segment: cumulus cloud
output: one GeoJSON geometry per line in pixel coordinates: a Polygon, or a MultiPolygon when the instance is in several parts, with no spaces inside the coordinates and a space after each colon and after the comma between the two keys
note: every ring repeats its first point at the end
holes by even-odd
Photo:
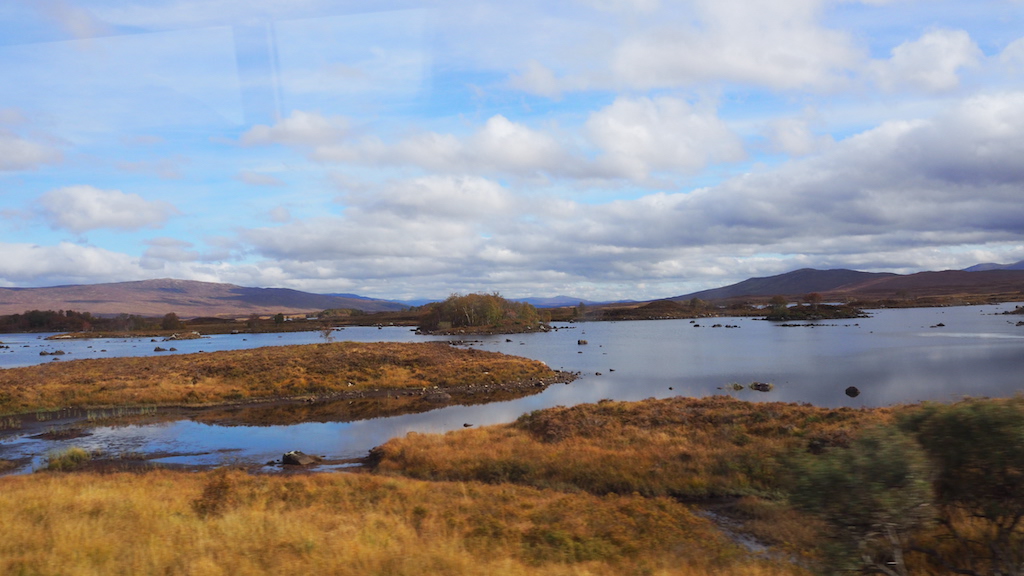
{"type": "Polygon", "coordinates": [[[890,60],[872,62],[870,69],[878,83],[886,90],[895,90],[906,87],[932,92],[941,92],[957,88],[960,83],[959,73],[961,69],[976,66],[984,55],[967,32],[960,30],[935,30],[925,34],[916,40],[904,42],[892,50],[890,60]]]}
{"type": "Polygon", "coordinates": [[[87,185],[77,185],[53,190],[42,195],[37,201],[44,217],[54,228],[62,228],[78,233],[98,229],[135,230],[160,227],[171,216],[177,213],[177,209],[167,202],[146,200],[137,194],[129,194],[116,190],[103,190],[87,185]]]}
{"type": "MultiPolygon", "coordinates": [[[[376,137],[355,141],[317,137],[298,138],[293,134],[276,138],[243,138],[243,142],[262,143],[280,142],[308,149],[311,157],[318,161],[413,166],[432,172],[484,175],[502,174],[524,177],[645,179],[653,172],[687,174],[714,162],[730,162],[744,159],[745,155],[741,141],[718,116],[714,107],[704,104],[693,106],[683,99],[665,96],[656,98],[619,98],[610,105],[591,114],[583,127],[572,129],[548,126],[541,130],[511,120],[500,114],[492,116],[474,131],[464,136],[422,131],[389,144],[376,137]]],[[[272,127],[263,127],[265,133],[289,133],[289,120],[272,127]]]]}
{"type": "Polygon", "coordinates": [[[661,97],[657,98],[619,98],[611,105],[591,115],[586,124],[586,130],[592,142],[605,153],[599,161],[613,173],[637,179],[644,178],[651,170],[669,170],[687,172],[703,167],[712,162],[737,161],[745,157],[741,141],[717,116],[713,109],[695,109],[684,101],[676,98],[661,97]]]}
{"type": "Polygon", "coordinates": [[[1017,208],[1024,179],[1024,93],[1006,93],[971,98],[928,120],[890,122],[834,144],[819,153],[693,191],[653,193],[635,199],[593,204],[545,196],[521,201],[514,190],[482,178],[429,177],[400,181],[347,197],[345,214],[244,231],[242,238],[282,274],[308,278],[338,276],[356,285],[398,291],[436,288],[437,297],[452,289],[500,289],[525,294],[556,280],[566,285],[600,283],[605,291],[645,280],[650,290],[702,288],[718,277],[723,284],[749,276],[773,274],[804,266],[885,269],[910,272],[922,263],[945,267],[970,266],[972,254],[952,255],[947,246],[983,245],[985,253],[1011,253],[1024,226],[1024,215],[1017,208]]]}

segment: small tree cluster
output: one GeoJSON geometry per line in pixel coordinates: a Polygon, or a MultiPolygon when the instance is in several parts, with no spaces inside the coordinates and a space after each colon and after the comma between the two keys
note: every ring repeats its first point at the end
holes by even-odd
{"type": "Polygon", "coordinates": [[[514,302],[501,297],[499,293],[485,294],[452,295],[443,302],[432,305],[420,324],[420,330],[431,331],[449,328],[484,327],[492,327],[496,328],[518,326],[532,326],[539,323],[539,316],[536,308],[527,303],[514,302]]]}

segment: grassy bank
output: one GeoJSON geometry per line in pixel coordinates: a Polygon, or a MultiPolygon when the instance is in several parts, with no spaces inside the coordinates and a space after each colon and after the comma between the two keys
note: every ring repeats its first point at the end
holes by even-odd
{"type": "Polygon", "coordinates": [[[556,373],[537,361],[490,352],[454,348],[444,343],[365,343],[343,342],[168,356],[79,360],[0,370],[0,415],[70,407],[162,405],[202,405],[288,397],[317,396],[388,390],[403,391],[453,387],[478,387],[551,378],[556,373]]]}

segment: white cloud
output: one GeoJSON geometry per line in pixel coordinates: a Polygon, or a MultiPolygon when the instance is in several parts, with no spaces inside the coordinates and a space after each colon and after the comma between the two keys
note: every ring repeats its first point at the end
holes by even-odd
{"type": "Polygon", "coordinates": [[[1017,208],[1024,179],[1024,167],[1016,160],[1024,155],[1024,92],[974,97],[927,121],[891,122],[836,143],[814,155],[686,193],[651,193],[636,199],[593,204],[541,197],[518,199],[515,191],[481,178],[429,177],[400,181],[349,195],[344,215],[289,222],[286,226],[248,230],[242,236],[283,277],[322,282],[334,275],[353,285],[394,292],[442,295],[453,289],[495,289],[525,295],[555,281],[568,285],[595,283],[608,289],[645,280],[653,291],[699,289],[716,280],[726,283],[748,276],[773,274],[804,266],[914,271],[914,266],[961,267],[972,264],[972,253],[954,254],[949,246],[983,245],[985,253],[1012,253],[1024,224],[1024,215],[1017,208]]]}
{"type": "Polygon", "coordinates": [[[22,243],[0,243],[4,256],[0,261],[0,277],[18,285],[43,285],[103,282],[118,280],[135,279],[141,277],[135,260],[127,255],[95,247],[78,245],[63,242],[53,246],[44,246],[22,243]]]}
{"type": "Polygon", "coordinates": [[[749,2],[738,0],[696,0],[690,23],[684,21],[656,26],[628,38],[617,47],[611,62],[617,81],[629,87],[642,88],[685,86],[707,81],[734,82],[786,90],[831,88],[842,82],[847,71],[859,61],[860,55],[847,33],[823,27],[819,21],[820,2],[816,0],[798,0],[786,2],[749,2]]]}
{"type": "Polygon", "coordinates": [[[192,249],[194,245],[190,242],[168,237],[151,239],[147,241],[148,246],[139,262],[141,268],[149,270],[162,270],[168,262],[178,263],[183,262],[192,262],[200,260],[200,253],[196,250],[192,249]]]}
{"type": "Polygon", "coordinates": [[[984,55],[966,31],[958,30],[935,30],[922,35],[919,39],[905,42],[894,48],[890,60],[872,62],[870,69],[879,84],[886,90],[895,90],[906,87],[932,92],[946,91],[957,88],[960,84],[959,71],[964,68],[976,66],[984,55]]]}
{"type": "Polygon", "coordinates": [[[52,226],[80,233],[96,229],[138,230],[144,228],[157,228],[178,211],[171,204],[161,201],[149,201],[136,194],[127,194],[117,190],[103,190],[87,185],[77,185],[53,190],[42,195],[38,200],[44,216],[52,226]]]}
{"type": "Polygon", "coordinates": [[[288,117],[281,120],[273,126],[259,125],[255,126],[243,134],[239,142],[246,146],[280,144],[302,147],[310,147],[334,144],[343,139],[348,130],[348,122],[343,118],[335,116],[327,117],[315,112],[307,112],[296,110],[288,117]]]}
{"type": "Polygon", "coordinates": [[[62,160],[61,152],[48,146],[27,140],[7,131],[0,129],[0,171],[15,171],[35,169],[44,164],[52,164],[62,160]]]}
{"type": "Polygon", "coordinates": [[[1024,36],[1010,43],[999,55],[999,61],[1008,69],[1016,73],[1024,73],[1024,36]]]}
{"type": "Polygon", "coordinates": [[[808,121],[800,118],[779,118],[769,122],[766,133],[771,151],[784,153],[793,156],[803,156],[823,150],[834,143],[833,137],[826,135],[816,134],[812,131],[808,121]]]}
{"type": "Polygon", "coordinates": [[[718,118],[713,109],[694,108],[684,101],[676,98],[662,97],[658,98],[619,98],[611,105],[591,115],[586,124],[586,131],[592,142],[605,153],[598,161],[612,173],[640,180],[653,171],[667,171],[690,172],[714,162],[735,161],[744,158],[743,147],[738,137],[718,118]]]}
{"type": "Polygon", "coordinates": [[[282,143],[308,149],[316,161],[360,164],[407,165],[445,174],[506,175],[522,177],[646,179],[652,172],[688,174],[713,162],[729,162],[743,159],[745,155],[741,141],[717,115],[713,107],[706,105],[692,106],[684,100],[672,97],[644,98],[622,98],[591,114],[583,127],[572,130],[553,126],[537,129],[515,122],[500,114],[492,116],[474,131],[464,136],[431,132],[416,133],[391,144],[374,137],[356,141],[346,140],[335,132],[333,140],[325,135],[325,120],[317,115],[295,112],[305,120],[297,123],[286,120],[272,127],[261,126],[258,136],[252,130],[243,136],[242,142],[252,144],[282,143]]]}

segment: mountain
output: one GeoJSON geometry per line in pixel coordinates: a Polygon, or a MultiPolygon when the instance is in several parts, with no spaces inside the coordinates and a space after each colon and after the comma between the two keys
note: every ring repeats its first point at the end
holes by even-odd
{"type": "Polygon", "coordinates": [[[858,284],[877,279],[899,276],[891,273],[870,273],[844,269],[820,270],[805,268],[775,276],[753,278],[728,286],[670,298],[670,300],[681,301],[697,298],[704,300],[714,300],[744,297],[769,297],[775,295],[802,295],[813,292],[825,293],[838,290],[845,286],[858,284]]]}
{"type": "Polygon", "coordinates": [[[532,297],[512,299],[515,301],[528,303],[538,308],[554,308],[571,306],[575,306],[582,303],[588,306],[602,304],[606,302],[598,302],[562,295],[551,297],[532,297]]]}
{"type": "Polygon", "coordinates": [[[308,293],[290,289],[241,287],[236,285],[169,279],[130,282],[33,288],[0,288],[0,314],[14,314],[34,309],[45,310],[73,310],[100,315],[112,315],[124,313],[158,317],[171,311],[183,318],[203,316],[246,316],[252,314],[294,314],[314,312],[334,308],[352,308],[368,311],[403,310],[403,304],[374,299],[342,297],[308,293]]]}
{"type": "Polygon", "coordinates": [[[952,270],[901,275],[890,273],[870,273],[842,269],[830,270],[801,269],[792,272],[770,277],[749,279],[732,285],[670,298],[675,301],[682,301],[698,298],[705,300],[714,300],[749,297],[769,297],[775,295],[798,297],[813,292],[821,293],[826,299],[855,298],[874,300],[898,297],[910,297],[997,294],[1024,294],[1024,269],[1003,269],[972,271],[952,270]]]}
{"type": "Polygon", "coordinates": [[[988,263],[978,264],[965,269],[962,271],[971,272],[998,270],[1024,270],[1024,261],[1019,261],[1015,263],[1003,265],[994,263],[988,263]]]}

